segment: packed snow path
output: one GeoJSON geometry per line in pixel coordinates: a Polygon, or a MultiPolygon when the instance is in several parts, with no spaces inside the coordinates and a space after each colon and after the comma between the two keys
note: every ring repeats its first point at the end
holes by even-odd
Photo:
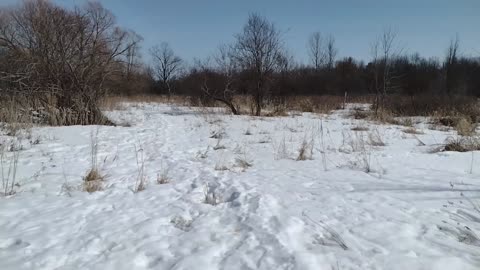
{"type": "Polygon", "coordinates": [[[423,129],[425,134],[415,136],[401,132],[405,127],[374,124],[346,118],[342,111],[329,116],[309,114],[277,118],[256,118],[245,116],[230,116],[220,113],[201,113],[192,109],[160,105],[136,104],[107,114],[114,120],[132,125],[124,127],[43,127],[32,130],[41,143],[25,146],[20,155],[18,174],[19,184],[16,195],[0,199],[0,269],[403,269],[480,269],[480,244],[475,236],[480,230],[480,215],[470,204],[480,201],[480,152],[470,173],[472,153],[428,153],[430,149],[453,133],[423,129]],[[99,143],[98,165],[105,177],[104,190],[90,194],[81,190],[82,179],[90,167],[90,137],[97,132],[99,143]],[[142,152],[148,185],[144,191],[133,193],[138,171],[136,151],[142,152]],[[371,136],[375,132],[386,145],[368,146],[368,150],[355,149],[357,142],[371,136]],[[304,140],[310,142],[313,150],[313,158],[297,162],[298,150],[304,140]],[[166,174],[170,183],[156,184],[157,175],[166,174]],[[368,127],[369,131],[357,132],[350,129],[360,125],[368,127]]]}

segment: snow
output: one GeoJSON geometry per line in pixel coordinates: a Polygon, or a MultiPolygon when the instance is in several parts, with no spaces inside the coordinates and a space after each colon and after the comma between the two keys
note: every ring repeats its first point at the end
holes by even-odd
{"type": "Polygon", "coordinates": [[[330,115],[296,114],[289,117],[260,118],[228,115],[217,109],[207,111],[169,105],[141,103],[126,104],[123,110],[106,112],[111,119],[131,126],[107,127],[103,126],[35,127],[31,132],[40,144],[25,142],[20,154],[17,177],[20,185],[15,195],[0,198],[0,269],[403,269],[480,269],[480,213],[473,208],[480,202],[480,153],[430,152],[455,131],[430,131],[424,122],[416,125],[424,134],[406,134],[401,126],[383,125],[347,117],[348,111],[337,111],[330,115]],[[82,191],[81,182],[90,167],[91,135],[98,133],[98,166],[105,179],[103,191],[91,193],[82,191]],[[147,187],[143,192],[133,192],[138,174],[136,150],[143,154],[147,187]],[[313,159],[296,160],[303,140],[313,143],[313,159]],[[368,139],[376,134],[385,146],[370,146],[368,139]],[[167,175],[169,182],[161,185],[156,183],[157,175],[167,175]],[[351,131],[356,126],[368,127],[368,131],[351,131]],[[242,166],[240,159],[249,164],[242,166]]]}

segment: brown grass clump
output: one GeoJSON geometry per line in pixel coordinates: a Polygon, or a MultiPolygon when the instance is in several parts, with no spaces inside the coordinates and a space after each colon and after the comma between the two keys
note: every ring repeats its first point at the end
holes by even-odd
{"type": "Polygon", "coordinates": [[[370,113],[366,112],[363,108],[354,108],[352,113],[351,116],[355,119],[364,119],[368,118],[369,114],[370,113]]]}
{"type": "MultiPolygon", "coordinates": [[[[455,96],[451,97],[447,96],[442,96],[424,95],[422,96],[417,96],[413,98],[406,96],[390,96],[386,101],[385,108],[389,108],[395,116],[434,116],[440,118],[447,117],[445,118],[460,116],[468,117],[472,123],[478,122],[480,113],[480,107],[478,103],[477,98],[465,96],[455,96]]],[[[451,124],[448,120],[445,120],[449,126],[456,126],[451,124]]]]}
{"type": "Polygon", "coordinates": [[[418,130],[412,127],[410,128],[404,129],[403,132],[409,134],[424,134],[424,132],[418,130]]]}
{"type": "Polygon", "coordinates": [[[374,130],[368,134],[368,143],[372,146],[384,146],[386,145],[383,140],[378,130],[374,130]]]}
{"type": "Polygon", "coordinates": [[[91,169],[84,178],[83,181],[83,190],[88,192],[90,193],[98,191],[103,190],[103,186],[104,176],[103,176],[99,173],[97,169],[91,169]]]}
{"type": "Polygon", "coordinates": [[[475,132],[476,125],[472,123],[471,122],[468,118],[461,118],[457,123],[455,127],[459,135],[464,136],[470,136],[474,134],[475,132]]]}
{"type": "Polygon", "coordinates": [[[298,155],[296,160],[299,161],[309,160],[313,159],[313,152],[314,142],[313,138],[309,140],[306,139],[308,138],[304,138],[298,151],[298,155]]]}
{"type": "Polygon", "coordinates": [[[368,127],[362,126],[356,126],[350,129],[353,131],[368,131],[369,129],[368,127]]]}
{"type": "Polygon", "coordinates": [[[327,114],[334,110],[342,109],[344,98],[340,96],[325,96],[300,96],[290,97],[286,99],[287,108],[298,111],[307,112],[327,114]]]}
{"type": "Polygon", "coordinates": [[[370,113],[369,118],[374,121],[377,121],[384,124],[399,124],[399,123],[395,118],[394,113],[393,115],[392,111],[385,109],[378,109],[376,113],[373,111],[370,113]]]}
{"type": "Polygon", "coordinates": [[[452,137],[448,138],[443,148],[439,149],[442,151],[469,152],[470,151],[480,151],[480,138],[478,137],[468,136],[470,137],[455,137],[457,138],[452,137]]]}

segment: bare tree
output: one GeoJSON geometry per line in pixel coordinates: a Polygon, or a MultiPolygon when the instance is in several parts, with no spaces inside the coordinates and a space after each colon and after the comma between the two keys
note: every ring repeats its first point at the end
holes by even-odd
{"type": "Polygon", "coordinates": [[[326,41],[326,45],[325,52],[327,62],[327,66],[329,69],[333,69],[335,63],[336,55],[337,57],[338,50],[335,46],[335,39],[333,35],[329,35],[326,41]]]}
{"type": "Polygon", "coordinates": [[[251,72],[255,85],[252,93],[255,104],[255,115],[260,116],[264,98],[268,90],[268,85],[273,77],[274,72],[278,69],[278,59],[282,54],[282,43],[280,37],[280,33],[276,28],[274,24],[270,22],[265,18],[257,14],[251,14],[241,34],[236,35],[236,43],[234,47],[235,51],[235,58],[241,68],[245,71],[251,72]]]}
{"type": "Polygon", "coordinates": [[[452,39],[449,46],[447,50],[446,58],[444,63],[445,75],[446,91],[447,95],[451,95],[451,94],[455,89],[457,83],[457,79],[456,68],[458,61],[459,39],[458,35],[456,35],[455,39],[452,39]]]}
{"type": "Polygon", "coordinates": [[[129,79],[130,79],[133,73],[143,65],[141,65],[140,56],[140,42],[144,39],[133,31],[129,35],[132,46],[128,47],[125,56],[125,74],[128,80],[129,79]]]}
{"type": "Polygon", "coordinates": [[[316,70],[319,70],[321,67],[325,62],[325,60],[326,56],[323,48],[323,44],[321,34],[320,32],[314,32],[310,37],[307,43],[308,55],[309,53],[310,60],[316,70]]]}
{"type": "Polygon", "coordinates": [[[123,67],[125,55],[140,39],[130,39],[132,33],[123,30],[117,26],[113,15],[98,3],[90,2],[83,8],[77,8],[71,11],[55,5],[48,1],[38,0],[24,2],[20,7],[2,11],[0,18],[0,49],[9,57],[11,64],[3,72],[2,80],[8,81],[11,88],[1,91],[11,91],[38,98],[44,98],[44,107],[54,107],[58,110],[70,113],[67,117],[63,117],[63,124],[100,124],[108,121],[102,115],[96,103],[109,91],[109,82],[117,75],[124,71],[123,67]]]}
{"type": "Polygon", "coordinates": [[[371,46],[371,52],[373,57],[374,71],[374,78],[376,94],[376,113],[378,110],[379,106],[384,107],[385,100],[388,93],[396,89],[396,86],[393,81],[398,78],[398,75],[394,76],[391,71],[393,61],[400,55],[402,50],[395,45],[397,33],[390,28],[386,28],[383,32],[371,46]]]}
{"type": "Polygon", "coordinates": [[[209,64],[207,60],[205,64],[200,64],[202,70],[203,76],[202,92],[210,98],[214,100],[222,103],[228,107],[234,115],[238,115],[239,111],[233,102],[233,97],[236,92],[233,85],[237,69],[236,63],[234,60],[231,47],[226,45],[221,45],[213,57],[214,63],[212,67],[209,64]]]}
{"type": "Polygon", "coordinates": [[[151,48],[150,52],[154,62],[154,69],[157,77],[160,81],[165,90],[167,90],[169,97],[172,93],[172,89],[171,82],[179,72],[181,68],[182,61],[180,57],[176,56],[171,48],[168,43],[164,42],[159,46],[155,46],[151,48]]]}

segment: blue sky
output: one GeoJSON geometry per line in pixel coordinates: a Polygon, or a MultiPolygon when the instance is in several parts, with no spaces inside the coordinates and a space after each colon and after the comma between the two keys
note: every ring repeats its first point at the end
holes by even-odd
{"type": "MultiPolygon", "coordinates": [[[[300,62],[307,60],[306,43],[309,35],[315,31],[335,36],[340,57],[349,56],[368,61],[370,57],[370,45],[386,26],[395,29],[398,34],[398,44],[407,53],[417,52],[426,57],[442,57],[451,38],[459,34],[462,53],[471,56],[480,56],[480,0],[397,0],[393,1],[367,0],[348,0],[326,1],[301,0],[297,1],[265,0],[241,0],[234,1],[222,0],[157,0],[99,0],[103,5],[115,14],[120,25],[136,31],[144,38],[143,47],[144,53],[150,47],[163,41],[168,41],[179,56],[190,61],[195,57],[202,58],[212,53],[219,44],[233,41],[234,34],[240,32],[250,12],[257,12],[274,22],[282,32],[286,46],[300,62]]],[[[82,5],[85,0],[54,0],[64,6],[82,5]]],[[[12,0],[0,0],[1,5],[21,2],[12,0]]]]}

